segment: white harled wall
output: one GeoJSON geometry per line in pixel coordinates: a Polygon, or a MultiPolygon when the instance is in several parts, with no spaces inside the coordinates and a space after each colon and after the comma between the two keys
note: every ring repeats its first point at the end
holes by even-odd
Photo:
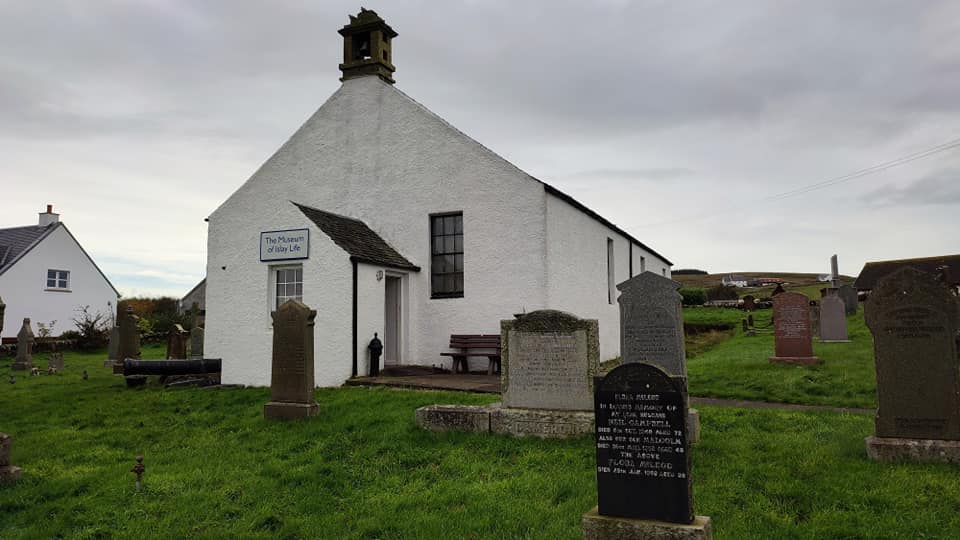
{"type": "Polygon", "coordinates": [[[38,335],[38,323],[48,324],[56,320],[52,330],[54,337],[65,331],[76,329],[72,319],[78,316],[77,309],[83,306],[90,306],[90,314],[100,313],[107,317],[117,308],[117,294],[79,247],[63,225],[52,232],[0,277],[0,294],[6,306],[2,337],[14,337],[20,330],[23,318],[29,317],[34,334],[38,335]],[[65,270],[70,271],[70,292],[46,290],[46,278],[48,269],[65,270]]]}
{"type": "MultiPolygon", "coordinates": [[[[450,333],[499,333],[499,320],[546,306],[545,241],[546,222],[543,186],[376,77],[349,79],[260,169],[209,218],[207,292],[207,356],[224,358],[224,381],[258,385],[269,385],[269,339],[266,321],[266,271],[257,254],[260,231],[302,227],[309,222],[289,200],[362,220],[422,271],[409,273],[406,283],[408,318],[405,364],[451,364],[438,354],[447,348],[450,333]],[[430,213],[463,211],[466,277],[464,298],[430,299],[430,213]]],[[[304,262],[305,301],[326,316],[330,330],[351,337],[352,272],[347,254],[336,249],[317,251],[318,240],[328,238],[312,225],[310,262],[304,262]],[[323,300],[311,296],[318,288],[329,292],[323,300]]],[[[324,346],[317,337],[317,385],[340,384],[349,377],[352,353],[348,337],[344,345],[324,346]],[[320,350],[336,355],[327,374],[322,375],[320,350]]],[[[380,302],[380,308],[363,307],[373,317],[358,328],[359,364],[366,365],[366,345],[375,330],[382,327],[382,286],[376,289],[363,289],[362,302],[380,302]]]]}

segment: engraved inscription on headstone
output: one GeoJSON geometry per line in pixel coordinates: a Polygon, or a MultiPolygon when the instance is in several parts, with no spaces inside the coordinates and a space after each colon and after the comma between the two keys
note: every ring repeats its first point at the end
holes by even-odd
{"type": "Polygon", "coordinates": [[[770,362],[808,364],[816,363],[820,360],[813,355],[810,310],[808,298],[803,294],[792,292],[784,292],[774,297],[773,315],[774,319],[775,347],[775,356],[770,358],[770,362]]]}
{"type": "Polygon", "coordinates": [[[960,361],[957,356],[958,300],[934,275],[906,267],[881,279],[865,304],[865,320],[873,335],[878,398],[876,437],[960,440],[960,361]]]}
{"type": "Polygon", "coordinates": [[[272,315],[274,328],[273,343],[271,385],[271,400],[265,407],[265,417],[270,418],[291,418],[316,415],[318,408],[314,396],[315,381],[314,376],[313,334],[316,312],[297,300],[288,300],[272,315]]]}
{"type": "Polygon", "coordinates": [[[630,363],[619,366],[597,382],[595,395],[597,480],[599,515],[645,519],[690,524],[694,519],[689,447],[686,437],[685,385],[682,379],[672,378],[654,366],[640,363],[630,363]]]}
{"type": "Polygon", "coordinates": [[[644,272],[616,286],[622,292],[618,299],[620,306],[621,340],[621,355],[623,363],[641,362],[656,365],[671,375],[686,376],[684,339],[681,306],[680,283],[651,272],[644,272]]]}

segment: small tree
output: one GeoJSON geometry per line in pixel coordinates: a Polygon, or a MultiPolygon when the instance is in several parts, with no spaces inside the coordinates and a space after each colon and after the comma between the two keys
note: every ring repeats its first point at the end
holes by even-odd
{"type": "Polygon", "coordinates": [[[736,287],[721,284],[707,289],[706,294],[707,298],[712,301],[717,300],[737,300],[739,297],[736,287]]]}
{"type": "Polygon", "coordinates": [[[702,289],[698,288],[681,288],[679,291],[682,297],[682,305],[687,306],[696,306],[703,305],[707,300],[706,292],[702,289]]]}
{"type": "Polygon", "coordinates": [[[103,346],[107,343],[109,332],[107,325],[108,320],[101,312],[91,313],[89,304],[76,308],[77,316],[72,319],[74,324],[77,329],[77,347],[83,350],[88,350],[98,348],[103,346]]]}

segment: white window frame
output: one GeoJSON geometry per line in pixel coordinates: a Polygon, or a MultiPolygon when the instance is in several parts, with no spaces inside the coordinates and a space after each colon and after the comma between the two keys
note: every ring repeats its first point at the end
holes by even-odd
{"type": "Polygon", "coordinates": [[[284,265],[273,265],[269,266],[268,292],[270,311],[275,311],[279,308],[278,299],[283,297],[284,301],[294,298],[302,302],[303,296],[303,264],[286,264],[284,265]],[[299,283],[300,287],[300,295],[278,295],[277,286],[278,288],[278,272],[288,270],[300,270],[300,282],[294,281],[289,283],[295,285],[299,283]]]}
{"type": "Polygon", "coordinates": [[[52,269],[48,269],[45,279],[45,290],[52,291],[70,291],[70,270],[52,269]],[[54,278],[50,277],[51,273],[54,273],[54,278]],[[60,286],[61,281],[65,286],[60,286]],[[49,285],[52,280],[53,286],[49,285]]]}

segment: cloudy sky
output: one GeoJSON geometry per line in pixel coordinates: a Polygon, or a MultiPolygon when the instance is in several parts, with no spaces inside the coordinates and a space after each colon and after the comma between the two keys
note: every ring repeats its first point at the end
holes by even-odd
{"type": "MultiPolygon", "coordinates": [[[[574,196],[671,259],[677,268],[694,267],[711,271],[829,271],[829,255],[839,253],[841,272],[856,275],[864,261],[960,252],[960,2],[834,2],[546,1],[391,2],[364,5],[377,10],[400,35],[394,43],[397,87],[522,169],[574,196]],[[929,150],[944,151],[841,182],[845,175],[929,150]]],[[[338,88],[341,37],[335,32],[360,5],[333,1],[28,1],[0,1],[0,227],[32,224],[45,204],[51,203],[123,295],[184,294],[205,275],[206,217],[239,186],[338,88]]]]}

